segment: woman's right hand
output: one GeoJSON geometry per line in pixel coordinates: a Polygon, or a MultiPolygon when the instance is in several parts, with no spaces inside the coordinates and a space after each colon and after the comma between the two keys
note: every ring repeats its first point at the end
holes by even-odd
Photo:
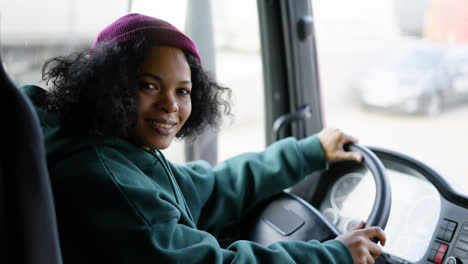
{"type": "Polygon", "coordinates": [[[362,157],[359,153],[353,152],[348,152],[344,151],[343,146],[344,144],[353,142],[357,142],[357,139],[351,136],[344,133],[338,129],[334,128],[325,128],[317,134],[321,144],[326,160],[331,163],[336,162],[347,160],[354,160],[358,162],[362,162],[362,157]]]}
{"type": "Polygon", "coordinates": [[[351,252],[355,264],[370,264],[374,263],[375,259],[383,252],[380,246],[369,239],[376,237],[375,238],[379,239],[381,245],[384,246],[386,242],[386,236],[383,230],[379,227],[375,226],[361,229],[364,225],[363,221],[358,227],[347,233],[341,235],[336,238],[342,242],[347,245],[351,252]]]}

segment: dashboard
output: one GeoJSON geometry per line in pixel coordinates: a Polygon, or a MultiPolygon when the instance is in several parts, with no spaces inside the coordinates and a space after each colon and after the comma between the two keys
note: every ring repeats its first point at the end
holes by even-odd
{"type": "MultiPolygon", "coordinates": [[[[468,197],[458,192],[438,173],[425,164],[413,158],[400,153],[384,149],[371,147],[371,149],[383,163],[391,186],[392,202],[390,214],[385,230],[387,237],[387,241],[381,259],[375,263],[445,263],[449,264],[468,263],[468,197]]],[[[315,189],[316,193],[314,197],[309,197],[309,202],[317,207],[327,220],[335,226],[341,233],[349,231],[363,220],[367,219],[374,203],[375,195],[375,184],[372,176],[363,165],[354,167],[341,175],[334,175],[333,179],[316,183],[315,189]]]]}
{"type": "MultiPolygon", "coordinates": [[[[383,250],[387,253],[414,262],[423,258],[426,251],[430,244],[433,232],[436,228],[440,214],[441,204],[440,196],[436,188],[424,178],[414,176],[394,170],[387,169],[387,173],[392,189],[392,207],[385,231],[387,236],[387,243],[383,250]]],[[[322,213],[341,233],[348,232],[361,222],[367,219],[372,208],[375,197],[375,184],[372,176],[366,171],[348,173],[337,180],[327,194],[320,207],[322,213]]]]}
{"type": "MultiPolygon", "coordinates": [[[[379,216],[388,215],[388,220],[382,222],[387,238],[382,254],[376,260],[376,264],[392,263],[405,264],[413,263],[430,264],[457,264],[468,263],[468,196],[460,193],[442,176],[427,165],[407,155],[382,148],[368,147],[380,161],[387,176],[391,191],[391,206],[385,206],[385,211],[380,211],[379,216]]],[[[367,162],[361,163],[346,161],[338,164],[332,164],[327,170],[315,172],[307,177],[304,181],[274,197],[260,210],[256,210],[248,224],[247,239],[266,245],[277,241],[294,240],[307,241],[313,239],[325,241],[350,230],[367,219],[375,221],[369,214],[375,214],[376,199],[380,202],[373,176],[367,166],[372,166],[367,162]]]]}

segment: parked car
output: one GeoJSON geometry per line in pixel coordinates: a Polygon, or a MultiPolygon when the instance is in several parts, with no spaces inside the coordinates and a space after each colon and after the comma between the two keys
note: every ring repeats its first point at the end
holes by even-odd
{"type": "Polygon", "coordinates": [[[367,69],[359,80],[357,90],[361,104],[367,108],[402,113],[418,113],[433,116],[438,115],[444,108],[468,101],[468,47],[460,46],[446,46],[435,44],[422,40],[418,40],[388,53],[383,59],[373,64],[367,69]]]}
{"type": "Polygon", "coordinates": [[[443,67],[448,79],[448,85],[444,94],[446,94],[443,103],[446,105],[456,105],[466,103],[468,102],[468,45],[459,45],[457,46],[451,46],[445,55],[442,63],[443,67]]]}

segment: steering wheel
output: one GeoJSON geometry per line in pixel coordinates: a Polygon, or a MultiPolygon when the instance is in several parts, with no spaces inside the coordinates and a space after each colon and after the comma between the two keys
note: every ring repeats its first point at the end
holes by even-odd
{"type": "MultiPolygon", "coordinates": [[[[266,245],[279,241],[293,240],[308,241],[313,239],[323,241],[334,238],[340,234],[336,227],[327,220],[317,209],[300,197],[287,191],[284,191],[276,196],[253,218],[253,224],[248,233],[248,239],[261,244],[266,245]]],[[[367,220],[365,227],[374,226],[378,226],[384,229],[387,223],[391,206],[391,191],[389,182],[382,162],[367,148],[358,144],[352,143],[345,145],[345,150],[357,152],[361,154],[363,158],[362,165],[368,169],[373,176],[375,182],[376,194],[373,207],[367,220]]],[[[362,166],[358,162],[350,161],[336,163],[331,164],[329,168],[325,173],[332,173],[350,170],[350,164],[362,166]]]]}

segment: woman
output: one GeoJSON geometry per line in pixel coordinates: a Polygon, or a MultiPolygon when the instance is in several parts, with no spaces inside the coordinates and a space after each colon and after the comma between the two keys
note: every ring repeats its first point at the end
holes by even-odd
{"type": "Polygon", "coordinates": [[[312,171],[325,168],[327,163],[348,159],[361,160],[359,154],[343,152],[342,145],[356,140],[335,129],[325,129],[318,134],[302,140],[285,139],[270,146],[263,152],[243,154],[221,163],[213,168],[201,161],[181,165],[169,163],[159,150],[169,147],[174,138],[194,137],[208,126],[216,126],[223,113],[229,114],[229,103],[222,98],[231,91],[214,83],[203,70],[200,58],[193,42],[175,27],[162,20],[138,14],[129,14],[117,20],[99,34],[91,50],[66,57],[53,58],[46,63],[43,70],[43,79],[52,84],[49,93],[36,86],[24,86],[24,90],[36,105],[45,138],[48,165],[53,185],[62,251],[66,263],[290,263],[294,262],[331,263],[372,263],[381,252],[380,247],[370,241],[369,237],[377,237],[385,244],[385,235],[380,228],[370,228],[354,231],[322,244],[316,241],[303,242],[295,241],[274,243],[266,248],[250,241],[237,241],[225,249],[220,247],[215,237],[209,232],[215,232],[228,223],[239,220],[261,201],[300,181],[312,171]]]}

